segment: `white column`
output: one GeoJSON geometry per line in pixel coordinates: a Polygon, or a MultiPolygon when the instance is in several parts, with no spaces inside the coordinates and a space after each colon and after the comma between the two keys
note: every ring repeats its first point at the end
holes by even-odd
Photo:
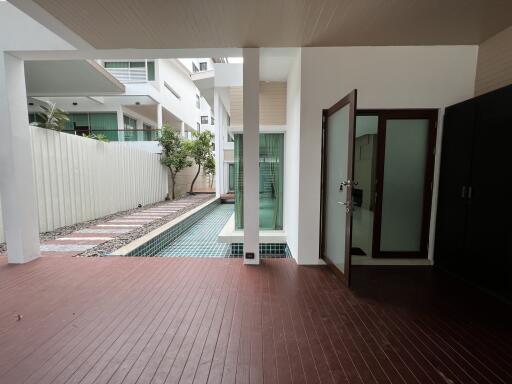
{"type": "Polygon", "coordinates": [[[244,192],[244,264],[259,264],[259,48],[243,48],[243,55],[243,144],[244,192]],[[249,252],[255,255],[253,259],[247,258],[249,252]]]}
{"type": "Polygon", "coordinates": [[[184,121],[181,121],[181,135],[184,139],[185,137],[185,125],[184,121]]]}
{"type": "MultiPolygon", "coordinates": [[[[120,130],[123,130],[124,128],[124,114],[121,106],[117,110],[117,119],[118,131],[120,130]]],[[[119,141],[124,141],[124,133],[125,132],[121,133],[118,132],[119,135],[119,141]]]]}
{"type": "Polygon", "coordinates": [[[223,144],[222,119],[223,117],[221,113],[220,102],[218,92],[214,88],[214,108],[215,124],[214,128],[215,136],[215,183],[216,197],[220,197],[221,193],[223,193],[223,182],[224,178],[223,165],[223,144]]]}
{"type": "Polygon", "coordinates": [[[163,123],[163,113],[162,106],[159,102],[159,104],[157,104],[157,129],[159,129],[162,127],[163,123]]]}
{"type": "Polygon", "coordinates": [[[24,67],[23,61],[0,50],[0,194],[5,235],[9,263],[18,264],[30,261],[38,257],[40,253],[39,244],[39,231],[37,197],[33,173],[31,143],[29,127],[24,67]]]}

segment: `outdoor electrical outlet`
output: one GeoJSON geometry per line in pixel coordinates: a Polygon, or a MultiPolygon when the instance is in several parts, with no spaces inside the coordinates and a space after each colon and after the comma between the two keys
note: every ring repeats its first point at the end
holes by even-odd
{"type": "Polygon", "coordinates": [[[255,258],[255,254],[251,252],[249,252],[245,254],[245,258],[248,259],[253,259],[255,258]]]}

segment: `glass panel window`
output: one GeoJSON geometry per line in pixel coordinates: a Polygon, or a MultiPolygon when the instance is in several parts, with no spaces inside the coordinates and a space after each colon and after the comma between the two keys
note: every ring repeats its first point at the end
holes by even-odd
{"type": "Polygon", "coordinates": [[[208,116],[201,116],[201,124],[208,124],[208,116]]]}
{"type": "Polygon", "coordinates": [[[195,64],[196,63],[192,63],[192,68],[194,73],[198,72],[199,70],[195,64]]]}
{"type": "Polygon", "coordinates": [[[147,64],[147,80],[150,81],[154,81],[155,79],[155,62],[153,61],[148,61],[147,64]]]}
{"type": "Polygon", "coordinates": [[[181,99],[181,97],[168,83],[164,81],[164,85],[166,88],[167,89],[179,100],[181,99]]]}
{"type": "Polygon", "coordinates": [[[117,113],[90,113],[89,116],[90,126],[91,130],[100,130],[102,131],[107,130],[118,130],[117,123],[117,113]]]}
{"type": "Polygon", "coordinates": [[[199,110],[200,108],[200,96],[198,95],[196,95],[196,106],[199,110]]]}
{"type": "Polygon", "coordinates": [[[143,123],[143,129],[146,130],[151,130],[153,129],[151,125],[146,123],[143,123]]]}
{"type": "Polygon", "coordinates": [[[228,168],[229,166],[228,175],[228,188],[230,192],[235,190],[235,164],[233,163],[229,163],[228,168]]]}
{"type": "MultiPolygon", "coordinates": [[[[271,230],[279,230],[283,229],[283,188],[284,166],[284,134],[260,134],[259,159],[259,176],[260,182],[259,198],[260,208],[259,213],[260,229],[271,230]]],[[[235,170],[234,182],[235,194],[235,225],[237,229],[243,229],[243,134],[235,134],[235,170]]]]}
{"type": "Polygon", "coordinates": [[[145,62],[131,62],[129,63],[130,67],[131,68],[144,68],[145,66],[145,62]]]}
{"type": "Polygon", "coordinates": [[[128,116],[124,115],[124,129],[127,130],[132,130],[136,129],[136,119],[134,119],[128,116]]]}
{"type": "Polygon", "coordinates": [[[211,116],[211,125],[214,125],[215,124],[215,120],[213,116],[211,116]]]}
{"type": "Polygon", "coordinates": [[[105,62],[104,65],[105,68],[117,68],[128,69],[129,67],[129,63],[127,62],[105,62]]]}
{"type": "Polygon", "coordinates": [[[199,123],[197,123],[197,131],[200,132],[201,132],[201,124],[199,123]]]}
{"type": "Polygon", "coordinates": [[[84,130],[88,130],[89,128],[89,114],[87,113],[70,113],[72,114],[68,114],[69,121],[65,124],[64,130],[69,130],[73,131],[77,129],[84,130]]]}
{"type": "Polygon", "coordinates": [[[201,62],[199,63],[200,67],[200,71],[206,71],[207,69],[207,62],[201,62]]]}

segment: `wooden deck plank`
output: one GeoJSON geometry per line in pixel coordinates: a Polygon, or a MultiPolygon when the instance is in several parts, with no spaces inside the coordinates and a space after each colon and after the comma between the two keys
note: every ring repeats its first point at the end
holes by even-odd
{"type": "Polygon", "coordinates": [[[354,289],[349,290],[340,284],[327,268],[298,266],[290,259],[265,259],[259,267],[244,266],[240,259],[226,259],[109,257],[105,258],[49,258],[16,267],[0,262],[0,303],[4,305],[0,314],[0,383],[111,383],[312,383],[507,383],[512,382],[512,312],[509,306],[444,275],[427,270],[401,271],[354,268],[354,289]],[[19,305],[24,315],[20,321],[11,317],[19,305]]]}

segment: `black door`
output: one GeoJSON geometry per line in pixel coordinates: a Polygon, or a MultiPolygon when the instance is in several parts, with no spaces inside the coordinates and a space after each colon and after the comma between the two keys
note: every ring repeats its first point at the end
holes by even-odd
{"type": "Polygon", "coordinates": [[[465,257],[468,198],[471,193],[470,186],[472,151],[476,112],[476,100],[470,100],[445,109],[441,159],[436,230],[435,264],[451,271],[457,271],[463,275],[467,275],[470,269],[465,257]]]}
{"type": "Polygon", "coordinates": [[[512,158],[511,154],[512,142],[512,87],[507,87],[479,98],[473,149],[472,176],[469,200],[469,209],[467,241],[468,262],[472,269],[471,277],[473,281],[493,291],[506,294],[508,282],[507,278],[510,270],[512,254],[511,250],[512,234],[511,228],[512,208],[511,180],[512,174],[512,158]]]}

